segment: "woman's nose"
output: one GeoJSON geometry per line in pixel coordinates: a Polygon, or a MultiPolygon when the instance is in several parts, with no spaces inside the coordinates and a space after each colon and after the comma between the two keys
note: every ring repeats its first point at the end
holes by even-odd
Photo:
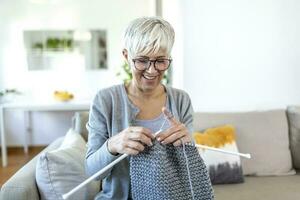
{"type": "Polygon", "coordinates": [[[155,62],[151,61],[153,62],[150,62],[150,65],[147,70],[148,73],[153,73],[157,72],[157,71],[154,65],[155,65],[155,62]]]}

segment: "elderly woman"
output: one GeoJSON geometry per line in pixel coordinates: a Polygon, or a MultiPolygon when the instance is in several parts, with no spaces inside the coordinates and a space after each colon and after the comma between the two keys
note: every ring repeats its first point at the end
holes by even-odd
{"type": "MultiPolygon", "coordinates": [[[[178,147],[182,142],[186,143],[191,142],[192,122],[192,116],[193,112],[191,102],[189,96],[183,91],[166,86],[161,83],[164,73],[170,66],[172,61],[171,52],[174,41],[174,31],[171,25],[166,21],[160,18],[154,17],[142,17],[131,22],[125,32],[124,39],[124,48],[122,52],[125,59],[131,68],[133,79],[129,84],[123,84],[110,87],[99,91],[96,96],[91,107],[89,120],[87,127],[89,132],[88,145],[88,149],[86,157],[86,166],[88,174],[91,175],[103,168],[117,158],[119,154],[136,155],[143,151],[146,145],[151,146],[155,139],[163,144],[172,144],[178,147]],[[174,116],[164,128],[164,131],[156,135],[154,133],[160,130],[165,118],[161,108],[166,107],[174,116]]],[[[127,158],[108,171],[103,178],[102,191],[97,195],[96,199],[130,199],[130,187],[129,162],[127,158]]]]}

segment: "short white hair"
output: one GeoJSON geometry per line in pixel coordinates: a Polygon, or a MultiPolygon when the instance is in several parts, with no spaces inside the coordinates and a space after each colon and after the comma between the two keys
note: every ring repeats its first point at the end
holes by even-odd
{"type": "Polygon", "coordinates": [[[163,19],[159,17],[142,17],[134,20],[130,23],[125,31],[123,38],[124,42],[124,47],[128,52],[129,56],[134,56],[138,54],[148,55],[149,54],[155,54],[162,51],[166,52],[169,57],[174,43],[175,33],[173,28],[170,23],[163,19]]]}

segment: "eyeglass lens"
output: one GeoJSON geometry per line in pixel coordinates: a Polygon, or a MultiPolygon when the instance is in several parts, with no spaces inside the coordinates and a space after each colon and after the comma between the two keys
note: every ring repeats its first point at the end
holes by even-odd
{"type": "Polygon", "coordinates": [[[161,70],[166,70],[169,66],[171,62],[171,60],[167,59],[150,60],[146,59],[134,59],[133,62],[134,60],[135,67],[139,70],[145,70],[149,68],[151,64],[151,63],[155,63],[154,64],[155,69],[159,70],[163,71],[161,70]]]}

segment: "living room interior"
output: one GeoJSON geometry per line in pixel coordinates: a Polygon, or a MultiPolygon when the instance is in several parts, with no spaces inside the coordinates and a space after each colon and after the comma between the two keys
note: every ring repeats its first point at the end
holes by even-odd
{"type": "MultiPolygon", "coordinates": [[[[241,170],[236,182],[228,182],[228,177],[221,179],[215,178],[215,200],[252,199],[299,199],[300,167],[300,80],[298,76],[300,72],[300,35],[300,2],[292,0],[255,1],[149,0],[109,0],[74,1],[68,0],[5,0],[0,2],[0,105],[1,157],[0,175],[1,199],[7,199],[7,190],[11,194],[14,190],[10,181],[17,171],[27,164],[44,149],[68,133],[72,127],[82,135],[86,134],[85,124],[92,99],[99,90],[123,82],[128,79],[122,54],[122,34],[129,21],[142,16],[161,16],[172,24],[175,30],[175,42],[172,52],[172,64],[166,82],[169,86],[182,89],[189,94],[195,113],[194,139],[204,140],[199,133],[225,132],[234,138],[234,150],[252,155],[251,159],[239,158],[237,161],[241,170]]],[[[203,156],[211,165],[216,163],[210,159],[224,159],[224,154],[211,157],[206,151],[203,156]]],[[[38,197],[39,192],[34,185],[38,197]]],[[[230,156],[226,158],[233,162],[230,156]]]]}

